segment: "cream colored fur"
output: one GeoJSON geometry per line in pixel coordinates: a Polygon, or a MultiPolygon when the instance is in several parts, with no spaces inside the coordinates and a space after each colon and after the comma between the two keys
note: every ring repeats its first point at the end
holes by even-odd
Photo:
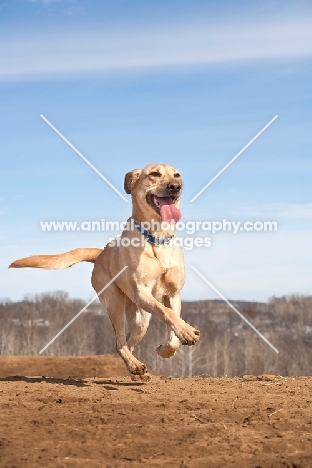
{"type": "MultiPolygon", "coordinates": [[[[167,342],[157,348],[157,353],[164,358],[172,357],[181,343],[187,345],[195,345],[199,339],[199,332],[180,318],[181,305],[180,292],[184,284],[184,267],[182,248],[173,245],[155,246],[147,241],[143,246],[135,247],[109,244],[103,249],[76,249],[66,253],[57,255],[38,255],[15,261],[9,266],[14,268],[31,267],[52,269],[65,268],[82,261],[94,262],[92,277],[92,284],[97,294],[124,266],[128,267],[99,297],[109,316],[116,334],[116,348],[126,365],[133,380],[146,380],[148,376],[146,366],[135,358],[132,353],[135,346],[143,337],[147,330],[152,313],[167,326],[167,342]]],[[[146,200],[146,195],[168,196],[167,185],[178,180],[182,187],[182,181],[176,169],[168,165],[152,164],[141,170],[135,170],[125,175],[125,190],[132,195],[132,218],[139,223],[154,220],[161,223],[162,219],[146,200]]],[[[141,234],[136,228],[122,232],[121,238],[141,240],[141,234]]],[[[149,232],[157,237],[165,237],[175,232],[173,228],[171,232],[159,230],[149,232]]],[[[179,208],[179,196],[175,203],[179,208]]]]}
{"type": "Polygon", "coordinates": [[[62,254],[52,255],[36,255],[14,261],[8,268],[19,268],[28,267],[50,269],[62,269],[67,268],[77,263],[84,261],[94,263],[95,261],[102,251],[102,249],[94,248],[78,248],[62,254]]]}

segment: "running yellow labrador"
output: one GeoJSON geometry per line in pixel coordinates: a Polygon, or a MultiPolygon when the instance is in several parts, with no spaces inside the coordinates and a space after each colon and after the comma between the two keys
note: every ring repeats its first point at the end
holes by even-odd
{"type": "Polygon", "coordinates": [[[199,339],[199,331],[183,321],[180,316],[181,305],[180,292],[184,284],[184,266],[182,249],[174,243],[174,224],[182,217],[179,208],[182,185],[181,176],[173,166],[152,163],[141,170],[134,170],[126,174],[124,186],[126,193],[132,195],[132,214],[122,235],[106,245],[104,249],[79,248],[63,254],[33,256],[15,261],[9,266],[14,268],[29,267],[52,269],[66,268],[81,261],[93,262],[92,284],[109,316],[116,334],[116,348],[126,365],[133,380],[146,380],[148,376],[146,366],[135,358],[132,353],[135,346],[145,335],[152,314],[167,325],[167,342],[157,348],[157,353],[165,359],[173,356],[181,343],[185,345],[195,345],[199,339]],[[103,288],[126,266],[127,267],[103,292],[103,288]],[[168,223],[165,231],[163,221],[168,223]],[[147,225],[151,228],[146,230],[147,225]]]}

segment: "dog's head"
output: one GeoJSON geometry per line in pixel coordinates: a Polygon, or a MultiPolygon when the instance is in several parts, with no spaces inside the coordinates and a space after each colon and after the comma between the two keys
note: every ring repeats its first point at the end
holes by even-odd
{"type": "Polygon", "coordinates": [[[182,190],[182,180],[179,172],[173,167],[169,165],[159,164],[151,164],[140,170],[136,169],[126,174],[124,184],[125,192],[132,195],[133,207],[133,213],[134,217],[141,221],[148,221],[152,219],[170,222],[178,222],[181,217],[179,206],[180,198],[182,190]]]}

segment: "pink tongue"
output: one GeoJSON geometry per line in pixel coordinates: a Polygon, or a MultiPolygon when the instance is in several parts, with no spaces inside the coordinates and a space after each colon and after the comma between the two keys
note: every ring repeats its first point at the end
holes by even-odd
{"type": "Polygon", "coordinates": [[[169,197],[160,197],[159,196],[158,201],[160,205],[160,213],[163,221],[168,222],[170,222],[169,223],[173,221],[176,223],[181,219],[182,215],[180,211],[174,204],[171,198],[169,197]]]}

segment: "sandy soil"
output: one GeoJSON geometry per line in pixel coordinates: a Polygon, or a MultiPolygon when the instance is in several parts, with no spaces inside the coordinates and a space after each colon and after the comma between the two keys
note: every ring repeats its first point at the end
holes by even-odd
{"type": "Polygon", "coordinates": [[[211,378],[173,379],[155,376],[148,384],[137,384],[129,380],[119,359],[108,356],[91,357],[52,358],[34,357],[0,357],[0,467],[135,467],[139,466],[204,467],[312,467],[312,442],[311,377],[245,376],[241,378],[211,378]]]}

